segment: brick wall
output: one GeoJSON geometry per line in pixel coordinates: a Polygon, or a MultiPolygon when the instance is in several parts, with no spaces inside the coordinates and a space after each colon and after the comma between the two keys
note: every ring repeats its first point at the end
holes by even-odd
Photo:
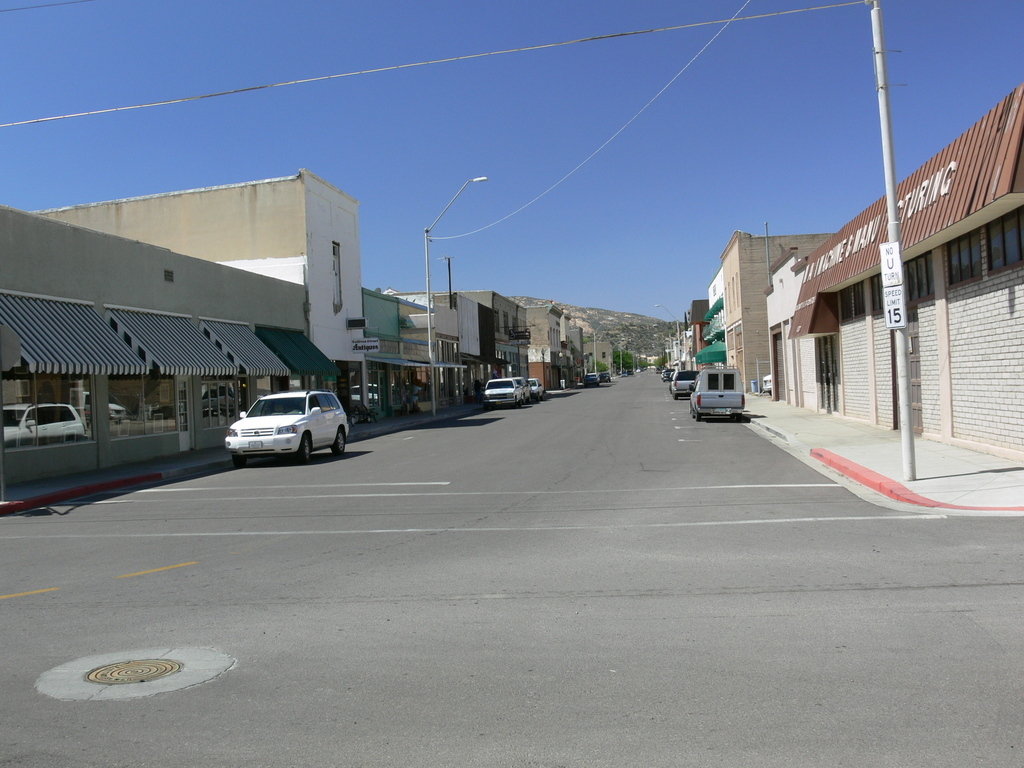
{"type": "Polygon", "coordinates": [[[871,416],[870,409],[870,389],[873,383],[868,379],[868,357],[869,353],[867,321],[865,316],[842,324],[840,336],[840,350],[842,393],[841,401],[843,414],[855,418],[869,420],[871,416]]]}
{"type": "Polygon", "coordinates": [[[893,379],[891,331],[886,327],[884,319],[873,323],[874,341],[875,382],[877,397],[877,425],[891,427],[893,423],[893,379]]]}
{"type": "Polygon", "coordinates": [[[1017,450],[1024,445],[1024,328],[1024,271],[1018,267],[984,275],[981,280],[953,285],[948,288],[952,388],[953,436],[1017,450]]]}

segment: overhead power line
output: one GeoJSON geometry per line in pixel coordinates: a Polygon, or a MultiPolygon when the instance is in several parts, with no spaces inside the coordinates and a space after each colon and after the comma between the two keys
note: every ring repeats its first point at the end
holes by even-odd
{"type": "MultiPolygon", "coordinates": [[[[457,56],[321,76],[292,80],[165,100],[15,121],[0,124],[0,128],[4,128],[163,106],[178,104],[275,88],[320,82],[342,78],[386,72],[516,53],[521,53],[585,43],[707,26],[727,24],[736,21],[755,20],[787,15],[863,4],[865,0],[853,0],[841,3],[739,17],[594,36],[565,41],[457,56]]],[[[94,0],[67,0],[67,2],[90,2],[94,0]]]]}
{"type": "Polygon", "coordinates": [[[627,121],[601,144],[573,168],[539,194],[518,208],[490,223],[467,232],[456,235],[434,238],[438,240],[458,239],[482,232],[506,221],[530,207],[572,177],[598,155],[634,122],[656,101],[665,93],[678,78],[682,76],[726,30],[748,6],[751,0],[745,0],[742,6],[737,10],[732,19],[723,24],[695,55],[652,97],[627,121]]]}
{"type": "Polygon", "coordinates": [[[86,3],[91,2],[95,2],[95,0],[64,0],[61,2],[53,2],[30,6],[7,8],[0,8],[0,13],[13,12],[55,7],[86,3]]]}

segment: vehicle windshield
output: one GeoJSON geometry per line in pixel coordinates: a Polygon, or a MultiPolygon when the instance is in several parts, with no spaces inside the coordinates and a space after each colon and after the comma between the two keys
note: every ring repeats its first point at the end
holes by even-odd
{"type": "Polygon", "coordinates": [[[266,398],[258,400],[246,414],[246,418],[286,415],[305,415],[306,400],[305,396],[294,396],[296,397],[266,398]]]}
{"type": "Polygon", "coordinates": [[[497,380],[488,381],[485,388],[489,390],[492,389],[502,389],[515,387],[513,381],[509,379],[501,379],[497,380]]]}

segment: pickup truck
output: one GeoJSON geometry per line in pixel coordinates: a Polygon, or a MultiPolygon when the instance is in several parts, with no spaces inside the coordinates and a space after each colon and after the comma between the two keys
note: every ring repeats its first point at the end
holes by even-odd
{"type": "Polygon", "coordinates": [[[669,382],[669,392],[675,401],[681,397],[690,398],[698,376],[698,371],[690,370],[680,370],[673,372],[669,382]]]}
{"type": "Polygon", "coordinates": [[[691,417],[700,422],[705,417],[727,417],[735,421],[747,420],[744,415],[745,405],[745,396],[742,389],[742,380],[740,372],[736,369],[726,368],[708,368],[699,372],[690,401],[691,417]]]}

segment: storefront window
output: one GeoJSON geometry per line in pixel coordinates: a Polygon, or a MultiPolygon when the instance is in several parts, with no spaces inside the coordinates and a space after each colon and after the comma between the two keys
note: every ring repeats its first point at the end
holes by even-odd
{"type": "Polygon", "coordinates": [[[201,382],[200,426],[204,428],[225,427],[237,420],[239,411],[238,393],[239,389],[239,381],[232,379],[224,380],[206,379],[201,382]]]}
{"type": "Polygon", "coordinates": [[[108,378],[109,406],[111,414],[110,432],[112,439],[176,431],[174,392],[174,377],[128,376],[112,376],[108,378]]]}
{"type": "Polygon", "coordinates": [[[980,236],[978,231],[950,243],[948,247],[948,255],[947,260],[949,283],[951,285],[981,276],[981,255],[980,236]]]}
{"type": "Polygon", "coordinates": [[[848,320],[865,315],[864,287],[864,283],[858,283],[840,291],[840,311],[842,320],[848,320]]]}
{"type": "Polygon", "coordinates": [[[4,444],[6,448],[22,448],[71,443],[93,439],[91,404],[89,398],[90,378],[81,376],[52,374],[26,374],[7,374],[3,378],[3,410],[4,444]]]}
{"type": "Polygon", "coordinates": [[[1017,209],[989,225],[987,229],[989,269],[996,269],[1022,262],[1021,222],[1023,209],[1017,209]]]}
{"type": "Polygon", "coordinates": [[[904,265],[904,274],[907,287],[907,302],[919,301],[934,296],[934,283],[931,259],[931,252],[909,261],[904,265]]]}

